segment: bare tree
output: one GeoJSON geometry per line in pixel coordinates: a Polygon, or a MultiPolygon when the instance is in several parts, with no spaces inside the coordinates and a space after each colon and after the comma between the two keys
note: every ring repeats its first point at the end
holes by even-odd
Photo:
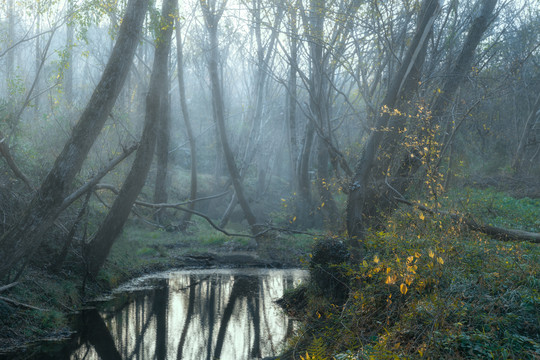
{"type": "Polygon", "coordinates": [[[218,30],[218,25],[226,5],[226,0],[221,3],[218,8],[215,0],[207,1],[201,0],[201,5],[206,25],[210,40],[209,46],[208,67],[210,78],[212,93],[214,116],[223,149],[224,156],[233,186],[240,205],[249,224],[253,233],[257,233],[256,225],[257,221],[245,195],[239,171],[231,148],[229,142],[225,124],[225,112],[221,81],[218,69],[219,53],[218,30]]]}
{"type": "MultiPolygon", "coordinates": [[[[369,138],[355,172],[348,199],[347,214],[347,225],[352,246],[358,249],[360,245],[359,241],[365,236],[365,229],[372,224],[373,216],[377,216],[379,209],[389,209],[396,205],[392,195],[393,191],[401,192],[411,183],[411,175],[420,168],[421,162],[414,155],[412,162],[410,155],[399,162],[397,174],[385,180],[387,176],[386,166],[381,166],[380,161],[376,160],[380,150],[395,149],[399,132],[403,127],[403,119],[399,116],[392,118],[388,112],[383,112],[379,117],[374,131],[369,138]]],[[[492,21],[496,0],[481,0],[481,11],[475,18],[470,27],[459,54],[454,63],[448,70],[439,95],[430,107],[432,115],[432,121],[439,120],[446,106],[451,102],[456,91],[463,79],[470,70],[475,51],[484,33],[492,21]]],[[[391,110],[399,108],[409,92],[416,87],[417,70],[423,62],[422,48],[429,37],[439,6],[438,1],[425,0],[423,6],[424,10],[414,37],[399,70],[394,77],[382,104],[391,110]]]]}

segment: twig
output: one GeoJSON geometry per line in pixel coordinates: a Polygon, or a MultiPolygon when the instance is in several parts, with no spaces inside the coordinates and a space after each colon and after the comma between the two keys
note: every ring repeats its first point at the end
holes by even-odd
{"type": "Polygon", "coordinates": [[[12,299],[6,297],[0,296],[0,300],[11,304],[17,307],[21,307],[26,308],[33,310],[42,311],[49,311],[51,310],[39,308],[34,306],[22,303],[12,299]]]}

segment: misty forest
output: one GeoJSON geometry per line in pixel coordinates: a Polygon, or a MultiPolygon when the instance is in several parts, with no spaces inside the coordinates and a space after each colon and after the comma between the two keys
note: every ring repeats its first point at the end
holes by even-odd
{"type": "Polygon", "coordinates": [[[339,359],[450,358],[539,359],[540,353],[540,1],[531,0],[1,0],[0,15],[0,358],[140,359],[339,359]],[[121,305],[95,301],[127,281],[167,273],[167,287],[154,285],[151,296],[124,295],[121,305]],[[42,349],[44,338],[51,339],[62,355],[42,349]],[[188,272],[173,281],[173,268],[188,272]],[[282,269],[270,278],[261,269],[282,269]],[[215,317],[216,325],[195,326],[215,317]],[[273,333],[278,317],[284,325],[273,333]],[[246,316],[234,313],[246,305],[246,316]]]}

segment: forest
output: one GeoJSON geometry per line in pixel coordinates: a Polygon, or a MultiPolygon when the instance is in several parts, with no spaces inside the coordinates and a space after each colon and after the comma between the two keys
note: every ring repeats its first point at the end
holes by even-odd
{"type": "Polygon", "coordinates": [[[256,267],[305,268],[311,279],[285,294],[278,302],[299,324],[273,359],[326,359],[463,358],[534,359],[540,357],[540,6],[539,0],[5,0],[0,3],[0,290],[0,357],[44,338],[64,339],[72,332],[68,314],[80,311],[93,299],[138,276],[176,268],[256,267]]]}

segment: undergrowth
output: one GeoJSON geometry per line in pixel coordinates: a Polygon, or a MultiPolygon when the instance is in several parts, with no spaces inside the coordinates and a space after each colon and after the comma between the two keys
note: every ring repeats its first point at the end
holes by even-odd
{"type": "MultiPolygon", "coordinates": [[[[417,358],[438,359],[538,359],[540,354],[540,250],[537,244],[501,242],[472,231],[440,215],[430,215],[408,207],[402,207],[388,220],[385,231],[372,231],[365,241],[366,254],[361,262],[343,267],[342,271],[348,275],[350,295],[344,306],[336,306],[308,293],[308,305],[304,319],[305,327],[291,343],[293,357],[307,359],[413,359],[417,358]]],[[[535,200],[525,199],[515,200],[492,190],[463,190],[453,193],[446,203],[462,206],[461,210],[497,225],[538,231],[540,204],[535,200]]]]}

